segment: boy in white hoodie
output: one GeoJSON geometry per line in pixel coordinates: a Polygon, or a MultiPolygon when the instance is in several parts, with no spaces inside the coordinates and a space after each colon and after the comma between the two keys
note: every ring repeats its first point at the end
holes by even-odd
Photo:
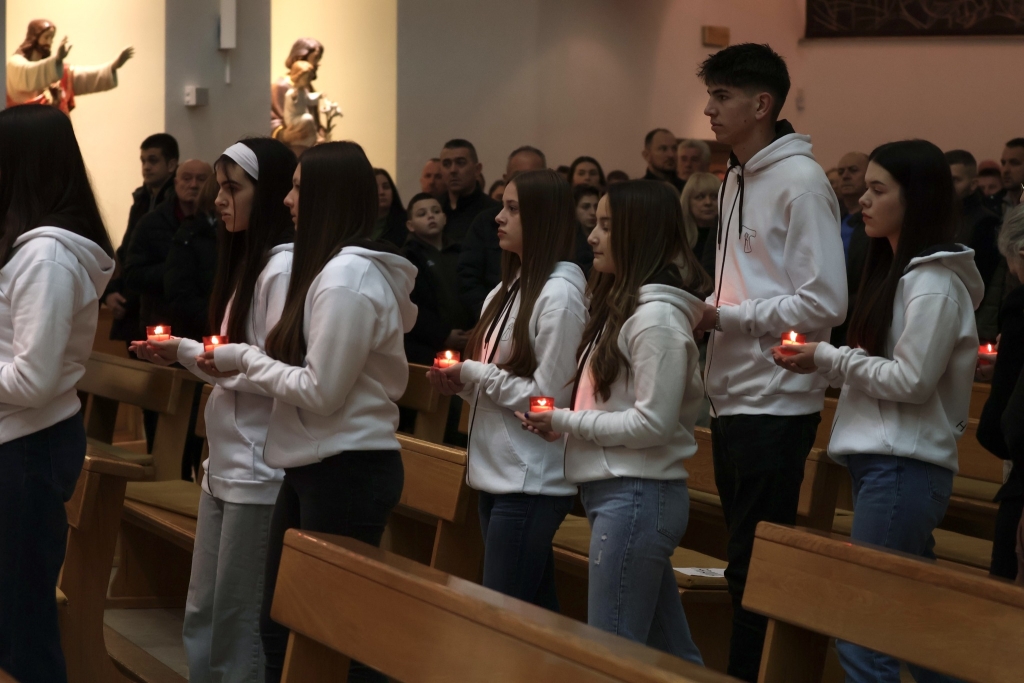
{"type": "Polygon", "coordinates": [[[52,107],[25,105],[0,112],[0,222],[5,226],[0,241],[0,510],[0,670],[25,683],[65,683],[67,679],[53,594],[65,556],[68,525],[64,506],[73,494],[85,458],[86,438],[76,387],[91,353],[98,315],[98,300],[114,270],[113,250],[96,206],[77,141],[67,116],[52,107]]]}
{"type": "Polygon", "coordinates": [[[789,122],[777,120],[791,84],[784,60],[766,45],[738,44],[711,55],[698,71],[711,96],[705,109],[718,140],[733,147],[729,170],[720,192],[714,289],[697,330],[710,332],[704,381],[711,406],[715,475],[729,532],[727,579],[735,607],[728,673],[749,682],[757,678],[767,619],[742,609],[742,599],[756,525],[761,521],[794,524],[805,461],[814,440],[826,387],[824,379],[785,374],[774,365],[770,350],[785,332],[796,331],[811,340],[828,340],[831,328],[846,319],[847,299],[844,254],[840,235],[838,202],[821,167],[813,159],[809,137],[796,134],[789,122]]]}

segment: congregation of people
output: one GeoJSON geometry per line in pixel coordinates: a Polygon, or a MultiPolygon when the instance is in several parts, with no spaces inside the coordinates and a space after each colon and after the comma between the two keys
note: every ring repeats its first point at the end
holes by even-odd
{"type": "MultiPolygon", "coordinates": [[[[0,464],[0,612],[28,615],[0,630],[0,666],[25,681],[64,681],[53,596],[68,527],[62,516],[85,456],[85,434],[75,384],[82,377],[102,305],[114,318],[110,333],[138,360],[183,367],[214,387],[205,412],[209,457],[202,463],[203,441],[191,435],[182,454],[182,476],[202,486],[183,637],[192,682],[278,681],[284,665],[289,631],[270,615],[286,529],[339,533],[379,546],[404,484],[396,430],[407,430],[416,416],[398,407],[412,364],[431,366],[439,352],[459,352],[460,361],[427,371],[431,387],[453,398],[444,440],[467,449],[467,484],[479,493],[484,586],[558,612],[552,538],[579,499],[591,528],[587,611],[590,625],[702,665],[679,595],[671,556],[686,533],[690,507],[686,462],[697,450],[695,426],[710,426],[717,486],[729,535],[726,577],[733,608],[728,674],[757,681],[768,620],[742,605],[757,523],[795,524],[804,472],[829,387],[841,393],[827,454],[850,470],[854,540],[933,559],[934,531],[947,511],[974,381],[992,382],[977,432],[979,442],[1005,465],[990,574],[1024,583],[1021,517],[1024,497],[1024,137],[1010,138],[997,161],[984,160],[991,150],[943,150],[924,140],[886,141],[826,164],[812,153],[812,141],[779,116],[791,86],[785,62],[766,45],[742,44],[723,49],[699,65],[713,138],[729,153],[714,161],[710,144],[657,127],[636,143],[646,170],[635,179],[584,154],[562,167],[529,143],[509,151],[501,176],[488,185],[475,143],[459,138],[444,141],[419,172],[419,192],[404,202],[389,171],[375,167],[356,141],[314,144],[299,156],[272,138],[243,138],[214,159],[182,159],[174,136],[157,132],[139,145],[142,175],[120,246],[114,250],[99,214],[70,120],[58,110],[31,104],[0,112],[0,464]],[[172,327],[168,341],[146,339],[154,324],[172,327]],[[532,410],[532,397],[551,397],[557,410],[532,410]],[[469,405],[468,437],[457,430],[463,402],[469,405]],[[203,348],[209,334],[227,338],[213,350],[203,348]],[[790,331],[801,336],[799,344],[779,345],[790,331]],[[997,350],[979,364],[980,343],[997,350]]],[[[840,640],[837,654],[849,681],[900,681],[900,661],[840,640]]],[[[353,661],[351,680],[384,680],[377,672],[353,661]]],[[[158,416],[146,413],[143,426],[151,449],[158,416]]],[[[911,665],[918,681],[953,680],[911,665]]]]}

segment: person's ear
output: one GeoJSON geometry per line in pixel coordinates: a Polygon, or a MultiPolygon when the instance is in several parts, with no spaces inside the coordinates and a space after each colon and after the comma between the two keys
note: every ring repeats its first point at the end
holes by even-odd
{"type": "Polygon", "coordinates": [[[977,176],[975,176],[970,180],[969,190],[972,194],[976,191],[979,185],[979,180],[977,176]]]}
{"type": "Polygon", "coordinates": [[[755,98],[755,119],[759,121],[769,117],[771,114],[774,104],[774,98],[769,92],[761,92],[755,98]]]}
{"type": "Polygon", "coordinates": [[[649,148],[646,147],[642,150],[641,155],[645,162],[649,164],[650,160],[650,152],[649,148]]]}
{"type": "Polygon", "coordinates": [[[175,174],[178,166],[178,159],[171,159],[168,163],[168,170],[171,175],[175,174]]]}
{"type": "Polygon", "coordinates": [[[408,232],[415,232],[414,228],[414,224],[412,220],[407,220],[406,225],[408,232]]]}
{"type": "Polygon", "coordinates": [[[475,165],[475,170],[476,176],[477,178],[481,177],[482,173],[482,163],[478,162],[475,165]]]}

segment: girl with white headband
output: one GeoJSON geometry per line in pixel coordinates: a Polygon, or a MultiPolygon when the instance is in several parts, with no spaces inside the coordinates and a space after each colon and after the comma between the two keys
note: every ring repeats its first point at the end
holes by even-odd
{"type": "MultiPolygon", "coordinates": [[[[197,356],[203,353],[203,345],[190,339],[174,338],[166,342],[134,342],[137,355],[167,366],[176,361],[215,386],[206,408],[209,457],[205,462],[190,585],[187,598],[183,635],[191,681],[203,683],[263,682],[264,667],[259,629],[266,550],[272,514],[284,472],[267,464],[262,457],[274,400],[242,377],[214,378],[197,369],[197,356]]],[[[256,137],[231,145],[214,165],[220,189],[216,202],[221,221],[218,230],[218,264],[210,306],[210,327],[223,338],[263,348],[268,333],[281,317],[291,272],[293,230],[292,219],[284,203],[297,162],[293,153],[279,141],[256,137]]]]}

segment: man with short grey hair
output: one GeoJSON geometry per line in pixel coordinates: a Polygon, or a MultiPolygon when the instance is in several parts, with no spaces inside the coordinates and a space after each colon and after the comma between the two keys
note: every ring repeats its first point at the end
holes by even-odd
{"type": "Polygon", "coordinates": [[[707,142],[699,139],[684,139],[679,141],[677,153],[676,175],[684,184],[694,172],[708,172],[711,158],[711,151],[707,142]]]}

